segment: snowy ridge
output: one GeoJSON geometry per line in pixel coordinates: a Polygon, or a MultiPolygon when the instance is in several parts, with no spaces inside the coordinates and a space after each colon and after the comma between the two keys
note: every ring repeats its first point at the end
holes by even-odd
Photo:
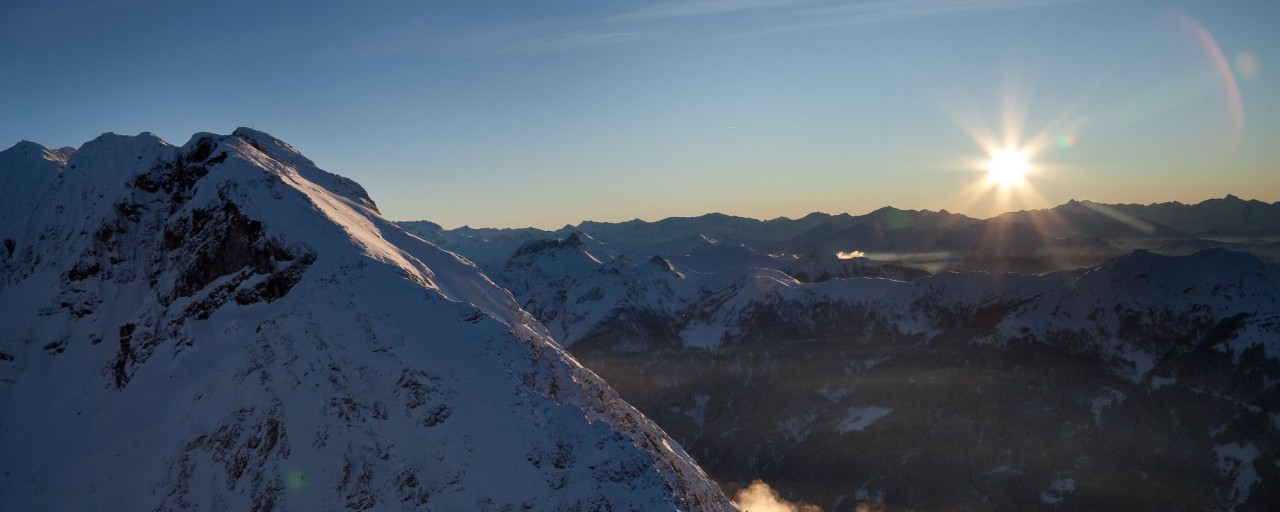
{"type": "MultiPolygon", "coordinates": [[[[1036,229],[1035,221],[1072,236],[1093,230],[1131,236],[1144,220],[1122,216],[1122,207],[1076,202],[1061,209],[938,229],[921,217],[885,210],[881,224],[836,228],[828,216],[799,238],[801,251],[763,252],[764,225],[742,221],[735,235],[718,218],[674,219],[665,233],[653,223],[583,224],[569,234],[516,230],[469,230],[472,239],[435,227],[434,236],[503,270],[497,282],[513,287],[518,301],[568,347],[686,445],[720,481],[748,482],[756,477],[841,511],[859,501],[889,509],[995,508],[1016,510],[1046,505],[1065,510],[1193,508],[1270,509],[1279,501],[1276,429],[1280,424],[1276,382],[1280,382],[1280,266],[1262,254],[1223,250],[1223,244],[1159,241],[1173,257],[1093,238],[1056,239],[1036,229]],[[851,234],[909,247],[975,242],[983,250],[1016,255],[992,266],[1003,269],[1047,246],[1059,271],[1037,274],[977,271],[911,274],[911,262],[892,264],[837,238],[851,234]],[[1110,252],[1116,254],[1085,266],[1076,263],[1110,252]],[[1130,484],[1116,489],[1115,475],[1123,475],[1130,484]],[[851,494],[850,480],[863,487],[851,494]]],[[[1213,222],[1246,225],[1245,218],[1222,214],[1213,222]]],[[[1153,230],[1158,235],[1180,231],[1167,226],[1153,230]]]]}
{"type": "Polygon", "coordinates": [[[717,478],[761,478],[807,490],[788,498],[822,496],[825,506],[838,507],[852,473],[890,492],[858,499],[897,508],[938,509],[959,503],[979,509],[991,501],[1016,510],[1027,493],[1064,509],[1167,507],[1269,509],[1276,503],[1277,466],[1267,466],[1280,452],[1274,431],[1280,424],[1276,382],[1280,382],[1280,267],[1244,253],[1214,250],[1172,258],[1139,251],[1096,267],[1041,275],[948,273],[907,282],[880,278],[851,278],[804,284],[775,269],[728,268],[711,275],[684,270],[685,279],[635,279],[640,284],[664,289],[665,303],[636,296],[616,301],[626,280],[615,277],[552,282],[525,305],[535,315],[574,310],[582,322],[565,333],[569,348],[619,386],[622,393],[689,447],[717,478]],[[1143,498],[1114,490],[1112,475],[1127,470],[1143,498]],[[544,298],[563,295],[565,307],[541,308],[544,298]],[[687,399],[689,395],[706,397],[692,416],[687,399]],[[594,317],[590,297],[610,313],[594,317]],[[939,470],[934,460],[964,461],[939,470]],[[1171,499],[1168,489],[1192,488],[1171,499]],[[652,313],[641,323],[633,322],[640,312],[652,313]],[[1257,446],[1246,451],[1212,447],[1257,446]],[[1120,449],[1136,436],[1145,440],[1120,449]]]}
{"type": "MultiPolygon", "coordinates": [[[[948,273],[906,281],[872,277],[831,277],[815,283],[801,282],[785,271],[787,259],[768,257],[743,248],[710,246],[672,259],[653,256],[661,265],[637,263],[624,256],[604,263],[577,248],[578,259],[527,250],[506,267],[503,281],[516,283],[517,299],[567,345],[594,339],[630,346],[636,342],[712,347],[726,341],[761,337],[760,328],[785,330],[787,336],[831,336],[841,332],[813,315],[814,310],[828,310],[845,322],[850,314],[900,334],[934,338],[959,318],[987,310],[991,322],[973,342],[1002,344],[1016,339],[1066,343],[1073,350],[1103,353],[1127,361],[1134,378],[1141,378],[1150,370],[1151,358],[1170,349],[1153,345],[1150,331],[1164,324],[1172,336],[1177,326],[1189,328],[1182,336],[1208,333],[1218,322],[1234,319],[1215,350],[1228,350],[1237,355],[1254,346],[1262,347],[1267,358],[1280,358],[1275,316],[1280,309],[1280,278],[1275,265],[1245,253],[1213,249],[1188,256],[1167,257],[1141,250],[1090,268],[1035,275],[972,273],[948,273]]],[[[544,242],[529,242],[525,247],[547,247],[544,242]]]]}
{"type": "Polygon", "coordinates": [[[14,510],[126,509],[131,510],[383,510],[614,509],[729,510],[728,502],[679,446],[549,338],[546,330],[468,260],[415,237],[383,219],[360,185],[324,171],[275,137],[243,128],[229,136],[198,134],[180,148],[151,135],[99,137],[75,151],[51,151],[26,142],[0,153],[0,240],[0,306],[6,327],[0,338],[0,504],[14,510]]]}
{"type": "Polygon", "coordinates": [[[699,270],[706,263],[721,264],[708,248],[754,252],[760,262],[733,266],[763,266],[783,270],[803,281],[820,281],[830,277],[886,277],[905,281],[944,271],[1013,272],[1031,274],[1093,266],[1140,248],[1166,255],[1187,255],[1210,247],[1254,253],[1267,261],[1280,261],[1280,202],[1271,204],[1229,196],[1192,205],[1169,203],[1145,205],[1106,204],[1074,200],[1050,209],[1012,212],[982,221],[952,213],[882,208],[860,216],[814,213],[798,219],[781,218],[763,221],[714,213],[695,217],[675,217],[653,222],[637,220],[617,223],[585,222],[557,230],[462,228],[448,230],[427,221],[401,222],[407,229],[472,259],[493,276],[524,243],[566,238],[575,232],[591,242],[589,250],[602,260],[625,254],[638,261],[656,254],[699,270]],[[867,258],[856,265],[836,257],[840,254],[867,258]]]}

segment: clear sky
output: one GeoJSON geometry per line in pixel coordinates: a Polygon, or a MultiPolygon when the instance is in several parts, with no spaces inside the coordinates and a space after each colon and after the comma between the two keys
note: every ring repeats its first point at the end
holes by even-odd
{"type": "Polygon", "coordinates": [[[224,133],[249,125],[283,138],[326,169],[362,182],[389,218],[400,220],[430,219],[447,226],[554,227],[587,219],[610,221],[696,215],[714,211],[758,218],[797,217],[813,211],[863,213],[882,206],[953,211],[984,217],[1009,209],[1049,207],[1073,198],[1109,202],[1196,201],[1231,194],[1268,201],[1280,200],[1280,1],[1030,0],[681,0],[661,2],[581,1],[368,1],[7,0],[0,3],[0,147],[28,139],[53,147],[79,145],[101,133],[153,132],[178,145],[198,131],[224,133]],[[992,152],[1006,145],[1029,156],[1030,171],[1021,184],[990,187],[983,169],[992,152]]]}

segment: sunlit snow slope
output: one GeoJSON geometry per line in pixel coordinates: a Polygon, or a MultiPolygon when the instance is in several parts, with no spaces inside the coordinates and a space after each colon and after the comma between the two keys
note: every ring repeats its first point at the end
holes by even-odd
{"type": "Polygon", "coordinates": [[[4,510],[509,510],[720,510],[732,507],[682,449],[552,341],[544,328],[470,262],[409,234],[383,219],[359,184],[321,170],[286,144],[266,134],[242,128],[231,135],[198,134],[180,148],[147,133],[135,136],[104,135],[76,149],[51,150],[26,141],[0,153],[0,508],[4,510]]]}

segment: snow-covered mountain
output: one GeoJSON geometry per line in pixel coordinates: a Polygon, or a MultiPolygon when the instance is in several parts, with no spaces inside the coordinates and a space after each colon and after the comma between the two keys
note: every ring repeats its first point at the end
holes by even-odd
{"type": "Polygon", "coordinates": [[[1178,227],[1202,237],[1225,236],[1273,236],[1280,231],[1280,203],[1267,203],[1256,200],[1244,200],[1232,194],[1221,198],[1211,199],[1195,204],[1172,202],[1144,205],[1129,204],[1125,205],[1110,205],[1111,209],[1136,218],[1149,219],[1149,222],[1178,227]]]}
{"type": "Polygon", "coordinates": [[[434,232],[443,243],[497,264],[498,281],[516,291],[516,299],[574,353],[686,446],[718,481],[743,484],[761,477],[789,499],[814,502],[839,511],[864,504],[892,509],[1274,509],[1280,495],[1280,389],[1280,267],[1254,254],[1221,249],[1224,243],[1159,236],[1199,231],[1159,227],[1149,239],[1177,257],[1139,250],[1086,266],[1090,260],[1128,249],[1087,233],[1108,233],[1132,244],[1133,226],[1118,212],[1078,201],[1061,208],[945,227],[905,223],[889,230],[864,223],[838,228],[822,221],[783,242],[820,250],[765,253],[752,246],[764,238],[690,235],[688,218],[672,237],[631,224],[618,229],[642,234],[613,245],[609,229],[544,233],[535,230],[434,232]],[[1042,274],[923,272],[838,249],[849,232],[920,250],[965,240],[989,251],[1028,255],[1053,246],[1053,264],[1070,269],[1042,274]],[[1035,225],[1056,222],[1058,239],[1035,225]]]}
{"type": "MultiPolygon", "coordinates": [[[[736,301],[754,301],[760,289],[783,294],[777,283],[868,277],[908,281],[952,268],[1039,273],[1051,270],[1089,268],[1136,249],[1185,256],[1214,247],[1245,251],[1271,262],[1280,256],[1280,235],[1268,219],[1280,217],[1280,206],[1228,197],[1190,206],[1173,203],[1150,205],[1110,205],[1076,200],[1051,209],[1010,213],[982,221],[950,213],[883,208],[862,216],[813,214],[797,219],[756,220],[717,214],[649,222],[636,220],[613,224],[588,221],[553,232],[532,229],[446,229],[425,221],[402,223],[406,228],[472,259],[512,293],[521,305],[544,322],[558,340],[569,346],[588,339],[635,349],[645,345],[704,346],[717,344],[737,315],[753,316],[723,309],[736,301]],[[1231,227],[1263,237],[1249,240],[1199,238],[1231,227]],[[1162,224],[1146,217],[1189,222],[1187,230],[1162,224]],[[671,268],[663,270],[643,262],[660,261],[671,268]]],[[[916,318],[915,312],[898,311],[899,316],[916,318]]],[[[820,287],[799,287],[807,294],[820,287]]]]}
{"type": "MultiPolygon", "coordinates": [[[[791,499],[815,502],[840,511],[864,502],[896,509],[987,508],[1001,509],[1134,510],[1201,509],[1270,510],[1280,502],[1280,384],[1280,267],[1247,254],[1215,249],[1180,258],[1137,252],[1091,268],[1040,275],[949,273],[907,282],[872,278],[834,279],[810,285],[762,268],[692,302],[674,315],[602,317],[569,349],[684,444],[717,480],[743,483],[762,477],[791,499]]],[[[534,315],[547,314],[538,305],[563,292],[549,288],[527,306],[534,315]]],[[[596,296],[618,295],[616,285],[601,277],[596,296]]],[[[663,291],[681,281],[656,278],[640,282],[663,291]]],[[[624,311],[660,311],[631,304],[624,311]]],[[[656,304],[632,293],[635,304],[656,304]]]]}
{"type": "MultiPolygon", "coordinates": [[[[1208,248],[1223,248],[1252,253],[1268,261],[1280,261],[1280,203],[1266,203],[1229,196],[1192,205],[1165,203],[1146,205],[1100,203],[1074,200],[1050,209],[1011,212],[982,221],[953,213],[882,208],[860,216],[814,213],[798,219],[781,218],[764,221],[720,214],[646,222],[639,220],[616,223],[586,222],[552,231],[534,229],[481,229],[466,227],[448,230],[428,221],[401,222],[408,230],[469,257],[493,276],[522,245],[540,240],[564,239],[575,234],[598,245],[591,249],[597,257],[608,258],[623,253],[636,260],[658,255],[673,260],[705,252],[707,247],[740,248],[779,259],[759,264],[787,272],[787,260],[815,256],[826,258],[840,254],[860,254],[874,261],[912,270],[897,276],[911,278],[933,272],[977,270],[992,272],[1039,273],[1092,266],[1139,248],[1166,255],[1184,255],[1208,248]]],[[[714,266],[726,263],[713,258],[692,265],[714,266]]],[[[792,275],[805,280],[819,274],[792,275]]]]}
{"type": "Polygon", "coordinates": [[[76,149],[51,150],[26,141],[0,153],[0,326],[0,508],[7,510],[731,510],[729,502],[678,445],[554,342],[544,327],[472,263],[385,221],[360,185],[320,169],[292,148],[267,134],[242,128],[230,135],[198,134],[180,148],[147,133],[136,136],[106,134],[76,149]]]}

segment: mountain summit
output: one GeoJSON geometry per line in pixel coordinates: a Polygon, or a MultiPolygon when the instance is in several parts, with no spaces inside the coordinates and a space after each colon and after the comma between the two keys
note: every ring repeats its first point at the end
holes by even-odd
{"type": "Polygon", "coordinates": [[[348,179],[323,171],[288,145],[262,132],[241,128],[230,135],[198,134],[180,148],[147,133],[134,136],[105,134],[76,149],[52,150],[26,141],[0,153],[0,404],[0,507],[15,510],[529,510],[731,510],[732,506],[679,446],[552,341],[544,328],[469,261],[410,234],[382,218],[363,187],[348,179]]]}

